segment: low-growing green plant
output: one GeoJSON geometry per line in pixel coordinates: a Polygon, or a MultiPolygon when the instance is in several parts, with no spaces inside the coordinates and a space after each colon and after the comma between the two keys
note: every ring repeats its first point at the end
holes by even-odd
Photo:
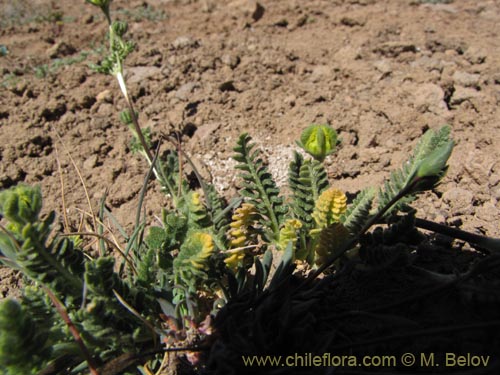
{"type": "Polygon", "coordinates": [[[89,56],[98,53],[98,51],[82,51],[79,55],[62,58],[58,58],[54,59],[49,63],[36,66],[33,69],[34,73],[37,78],[46,78],[47,76],[56,74],[58,70],[62,67],[80,63],[88,59],[89,56]]]}
{"type": "MultiPolygon", "coordinates": [[[[125,236],[126,248],[118,259],[112,256],[114,248],[97,230],[94,235],[100,239],[100,255],[95,257],[84,251],[76,234],[61,234],[54,228],[55,212],[41,218],[42,196],[40,188],[20,185],[0,193],[0,213],[8,223],[0,227],[1,262],[22,272],[27,280],[20,303],[8,299],[0,303],[0,368],[7,374],[52,373],[64,372],[75,374],[88,372],[104,374],[134,373],[134,367],[146,374],[141,364],[149,360],[149,369],[161,369],[161,356],[164,351],[185,346],[194,351],[210,333],[210,317],[216,316],[224,305],[244,295],[256,300],[265,294],[280,293],[299,263],[304,281],[301,289],[326,270],[340,270],[348,259],[366,256],[358,253],[363,236],[375,225],[391,221],[395,214],[409,212],[401,228],[414,227],[415,219],[408,205],[421,193],[434,188],[444,176],[453,146],[449,127],[428,131],[422,137],[409,160],[380,188],[369,187],[361,192],[348,204],[346,194],[330,183],[322,161],[336,150],[337,134],[329,125],[312,125],[305,129],[298,143],[310,157],[296,151],[289,166],[289,196],[284,195],[274,180],[261,154],[248,134],[241,134],[234,149],[240,196],[228,202],[220,196],[213,185],[199,177],[200,189],[191,188],[183,172],[183,163],[190,163],[197,174],[194,164],[179,146],[161,157],[151,151],[153,134],[141,128],[123,76],[123,60],[133,49],[133,43],[123,40],[127,30],[126,23],[111,20],[109,0],[86,0],[102,9],[109,24],[110,53],[95,69],[115,76],[129,108],[120,117],[133,134],[133,149],[142,155],[151,167],[148,176],[153,173],[172,205],[162,210],[160,225],[146,228],[139,215],[133,233],[125,236]],[[281,258],[275,268],[272,259],[277,256],[281,258]]],[[[99,215],[100,223],[107,212],[104,208],[99,215]]]]}
{"type": "Polygon", "coordinates": [[[9,221],[0,234],[3,263],[22,272],[32,282],[25,288],[21,304],[7,300],[0,307],[2,314],[0,323],[9,328],[0,337],[0,367],[12,374],[35,372],[64,360],[64,366],[78,370],[86,360],[91,369],[126,353],[148,352],[161,349],[161,342],[181,343],[178,332],[189,332],[199,339],[203,336],[202,323],[208,315],[215,314],[223,304],[246,289],[263,291],[270,274],[272,280],[267,288],[274,291],[282,279],[294,269],[290,265],[295,261],[306,262],[311,267],[323,270],[345,252],[354,248],[362,234],[391,211],[400,210],[402,199],[406,203],[419,192],[433,187],[443,175],[452,144],[448,137],[448,127],[438,132],[429,132],[424,136],[411,159],[379,192],[378,205],[373,209],[375,194],[373,189],[364,190],[348,207],[344,193],[329,186],[323,166],[316,159],[304,159],[298,152],[290,166],[290,186],[292,193],[287,204],[247,134],[241,136],[235,149],[235,158],[241,171],[241,195],[246,202],[234,210],[232,223],[227,218],[232,207],[218,198],[212,185],[206,184],[206,203],[202,203],[200,193],[190,189],[179,173],[178,157],[174,152],[161,164],[169,189],[180,191],[175,211],[163,211],[161,227],[151,227],[144,241],[131,248],[128,269],[117,273],[114,257],[104,256],[92,259],[71,239],[51,232],[55,212],[42,219],[40,215],[42,200],[40,189],[19,185],[0,194],[0,213],[9,221]],[[69,331],[68,321],[74,326],[85,344],[89,357],[82,353],[69,331]],[[57,297],[70,319],[66,321],[58,316],[57,304],[47,297],[46,288],[57,297]],[[271,270],[272,253],[278,250],[286,251],[278,270],[271,270]],[[8,355],[14,346],[30,352],[15,357],[8,355]],[[28,333],[37,343],[24,344],[28,333]],[[173,331],[167,327],[167,321],[175,322],[173,331]],[[254,265],[257,273],[253,278],[250,269],[254,265]]]}

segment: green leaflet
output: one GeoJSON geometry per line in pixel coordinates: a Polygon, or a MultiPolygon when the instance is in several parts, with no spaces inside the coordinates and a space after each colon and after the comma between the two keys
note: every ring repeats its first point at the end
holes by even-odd
{"type": "Polygon", "coordinates": [[[294,160],[290,163],[289,170],[289,186],[293,194],[293,198],[291,206],[294,216],[302,221],[306,228],[311,229],[314,224],[312,216],[315,204],[321,193],[329,187],[328,177],[324,165],[316,160],[305,160],[300,153],[294,152],[294,160]]]}
{"type": "Polygon", "coordinates": [[[279,238],[279,231],[285,215],[288,209],[284,202],[274,181],[265,164],[260,156],[260,151],[253,149],[255,145],[250,143],[251,137],[245,133],[238,138],[237,146],[233,149],[236,153],[233,157],[239,164],[235,167],[242,171],[238,176],[243,180],[240,184],[240,194],[250,203],[254,205],[262,216],[260,222],[264,229],[266,236],[272,241],[277,241],[279,238]]]}

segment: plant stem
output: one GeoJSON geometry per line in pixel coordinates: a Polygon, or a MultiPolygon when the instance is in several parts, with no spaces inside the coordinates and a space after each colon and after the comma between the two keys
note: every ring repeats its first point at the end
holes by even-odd
{"type": "Polygon", "coordinates": [[[116,78],[117,79],[122,93],[126,101],[130,113],[135,134],[139,140],[143,149],[148,162],[151,165],[153,161],[153,157],[146,142],[142,133],[142,130],[139,124],[133,104],[132,100],[130,98],[124,78],[120,66],[120,71],[115,74],[116,78]]]}
{"type": "Polygon", "coordinates": [[[88,364],[89,369],[92,375],[99,375],[96,364],[93,359],[83,341],[76,327],[70,318],[62,303],[54,294],[51,290],[44,286],[43,288],[51,300],[54,305],[56,309],[63,319],[68,327],[75,340],[81,351],[84,358],[88,364]]]}
{"type": "Polygon", "coordinates": [[[472,243],[490,251],[500,253],[500,239],[497,239],[468,232],[455,228],[450,227],[424,219],[416,218],[415,221],[415,226],[424,229],[432,231],[438,233],[470,243],[472,243]]]}

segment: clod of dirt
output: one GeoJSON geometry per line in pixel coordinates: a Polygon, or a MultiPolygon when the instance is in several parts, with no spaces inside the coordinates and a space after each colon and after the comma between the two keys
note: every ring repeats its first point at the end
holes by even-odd
{"type": "Polygon", "coordinates": [[[431,83],[427,83],[422,85],[417,88],[414,95],[415,97],[414,103],[417,110],[422,113],[427,112],[442,114],[442,113],[447,111],[447,107],[444,98],[445,94],[442,88],[435,84],[431,83]]]}
{"type": "Polygon", "coordinates": [[[480,75],[478,74],[471,74],[466,72],[460,71],[457,70],[453,75],[453,79],[456,84],[466,87],[478,87],[479,85],[480,75]]]}
{"type": "Polygon", "coordinates": [[[480,95],[478,91],[474,89],[460,86],[456,86],[453,94],[451,98],[450,104],[454,106],[458,105],[466,101],[476,97],[480,95]]]}
{"type": "Polygon", "coordinates": [[[226,65],[230,67],[232,69],[236,68],[240,62],[240,58],[238,55],[224,54],[221,58],[221,62],[226,65]]]}
{"type": "Polygon", "coordinates": [[[135,84],[143,82],[149,79],[160,78],[161,76],[161,69],[157,67],[153,66],[141,66],[137,67],[134,67],[127,70],[127,76],[126,76],[128,84],[135,84]]]}
{"type": "Polygon", "coordinates": [[[0,189],[6,189],[17,184],[18,183],[24,181],[27,174],[24,170],[13,164],[8,164],[5,169],[0,167],[0,189]]]}
{"type": "Polygon", "coordinates": [[[265,8],[258,2],[254,0],[235,0],[228,5],[228,7],[233,9],[237,12],[243,15],[243,17],[250,17],[254,23],[262,18],[265,12],[265,8]]]}
{"type": "Polygon", "coordinates": [[[87,170],[91,170],[97,166],[98,164],[98,156],[96,155],[92,155],[88,158],[87,158],[83,164],[83,168],[87,170]]]}
{"type": "Polygon", "coordinates": [[[485,62],[487,58],[488,54],[486,50],[481,47],[475,46],[470,46],[465,52],[464,56],[467,60],[469,62],[472,64],[481,64],[485,62]]]}
{"type": "Polygon", "coordinates": [[[353,17],[349,17],[345,16],[340,19],[340,23],[345,26],[351,27],[360,26],[364,26],[364,25],[366,21],[363,19],[353,17]]]}
{"type": "Polygon", "coordinates": [[[199,83],[197,82],[190,82],[183,84],[175,93],[175,97],[179,99],[185,101],[190,99],[191,95],[195,90],[196,89],[200,87],[199,83]]]}
{"type": "Polygon", "coordinates": [[[52,146],[53,142],[51,137],[44,135],[37,135],[31,139],[26,143],[19,146],[20,151],[25,153],[29,157],[36,157],[48,155],[52,152],[52,146]]]}
{"type": "Polygon", "coordinates": [[[72,45],[65,42],[60,42],[55,44],[47,50],[47,55],[51,58],[59,58],[71,55],[77,52],[76,48],[72,45]]]}
{"type": "Polygon", "coordinates": [[[413,43],[409,42],[399,41],[393,42],[386,42],[379,45],[373,49],[373,52],[387,57],[396,57],[405,52],[417,53],[418,49],[413,43]]]}
{"type": "Polygon", "coordinates": [[[47,121],[55,121],[60,119],[62,115],[66,113],[67,108],[65,103],[61,101],[62,102],[54,101],[50,101],[45,108],[41,111],[40,116],[47,121]]]}
{"type": "Polygon", "coordinates": [[[88,95],[83,95],[79,101],[79,103],[78,103],[81,107],[82,108],[87,109],[91,108],[96,101],[96,98],[93,97],[88,95]]]}
{"type": "Polygon", "coordinates": [[[450,207],[450,211],[451,215],[455,216],[467,214],[471,214],[474,210],[472,205],[473,201],[473,193],[463,188],[455,187],[445,192],[442,197],[444,203],[448,204],[450,207]]]}
{"type": "Polygon", "coordinates": [[[234,82],[232,81],[226,81],[219,85],[219,89],[221,92],[234,91],[238,91],[236,87],[234,86],[234,82]]]}
{"type": "Polygon", "coordinates": [[[105,102],[108,103],[112,103],[113,101],[113,93],[109,90],[104,90],[97,94],[95,100],[99,103],[105,102]]]}
{"type": "Polygon", "coordinates": [[[181,36],[174,40],[173,44],[172,45],[175,49],[194,48],[198,47],[200,43],[196,40],[190,37],[186,36],[181,36]]]}

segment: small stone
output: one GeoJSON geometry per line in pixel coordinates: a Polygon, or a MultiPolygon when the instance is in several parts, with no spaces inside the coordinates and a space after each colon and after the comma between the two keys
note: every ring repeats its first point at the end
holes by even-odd
{"type": "Polygon", "coordinates": [[[290,107],[294,107],[296,105],[296,101],[297,99],[295,95],[289,95],[289,96],[285,98],[284,103],[290,106],[290,107]]]}
{"type": "Polygon", "coordinates": [[[480,75],[478,74],[471,74],[466,72],[460,71],[456,71],[453,75],[453,79],[455,83],[456,84],[465,87],[478,87],[479,85],[480,75]]]}
{"type": "Polygon", "coordinates": [[[97,94],[96,99],[97,102],[101,103],[105,102],[108,103],[112,103],[113,101],[113,95],[111,91],[109,90],[105,90],[97,94]]]}
{"type": "Polygon", "coordinates": [[[350,17],[345,17],[347,16],[340,18],[340,23],[345,26],[351,27],[360,26],[364,26],[366,21],[363,19],[356,18],[350,17]]]}
{"type": "Polygon", "coordinates": [[[492,192],[492,197],[496,199],[498,201],[500,201],[500,186],[496,186],[492,191],[491,194],[492,192]]]}
{"type": "Polygon", "coordinates": [[[136,83],[140,83],[146,80],[154,78],[155,76],[159,79],[161,76],[161,69],[157,67],[153,66],[140,66],[136,67],[128,68],[127,75],[127,83],[132,84],[136,83]]]}
{"type": "Polygon", "coordinates": [[[469,100],[478,96],[479,96],[479,94],[475,89],[471,88],[467,88],[460,86],[456,86],[450,102],[451,105],[458,105],[462,103],[467,100],[469,100]]]}
{"type": "Polygon", "coordinates": [[[392,72],[392,68],[390,62],[384,59],[380,59],[382,60],[378,60],[374,63],[374,67],[383,74],[388,74],[392,72]]]}
{"type": "Polygon", "coordinates": [[[500,181],[500,173],[492,173],[489,177],[488,182],[490,187],[494,187],[498,185],[499,185],[500,181]]]}
{"type": "Polygon", "coordinates": [[[310,76],[311,82],[315,83],[327,81],[333,78],[334,76],[333,72],[331,67],[327,65],[318,65],[313,68],[310,76]]]}
{"type": "Polygon", "coordinates": [[[27,89],[27,83],[23,81],[21,82],[20,82],[10,88],[11,92],[18,96],[22,96],[26,91],[27,89]]]}
{"type": "Polygon", "coordinates": [[[197,170],[196,171],[201,177],[203,181],[210,181],[212,177],[208,168],[207,165],[197,158],[195,157],[190,158],[192,165],[188,163],[186,167],[186,174],[190,176],[191,172],[195,175],[194,170],[195,169],[197,170]]]}
{"type": "Polygon", "coordinates": [[[224,54],[221,58],[221,62],[226,65],[228,66],[232,69],[236,68],[239,65],[240,61],[240,57],[236,55],[224,54]]]}
{"type": "Polygon", "coordinates": [[[452,216],[465,215],[473,213],[474,209],[472,205],[474,196],[472,192],[459,187],[455,187],[450,189],[443,194],[442,198],[443,202],[450,206],[450,212],[452,216]]]}
{"type": "Polygon", "coordinates": [[[98,156],[94,154],[95,155],[92,155],[84,161],[83,166],[84,169],[89,170],[90,170],[96,167],[98,163],[98,156]]]}
{"type": "Polygon", "coordinates": [[[419,50],[413,43],[409,42],[399,41],[394,42],[386,42],[379,45],[373,49],[373,52],[378,53],[384,56],[391,57],[396,57],[405,52],[410,52],[415,53],[419,50]]]}
{"type": "Polygon", "coordinates": [[[197,82],[189,82],[184,84],[175,92],[175,97],[179,99],[184,101],[189,99],[194,90],[200,86],[197,82]]]}
{"type": "Polygon", "coordinates": [[[207,56],[200,60],[199,64],[200,68],[204,71],[215,68],[215,60],[212,58],[207,56]]]}
{"type": "Polygon", "coordinates": [[[253,22],[256,22],[262,18],[265,12],[265,8],[258,2],[254,0],[235,0],[228,4],[228,8],[237,10],[237,11],[242,13],[245,18],[251,18],[253,22]]]}
{"type": "Polygon", "coordinates": [[[219,85],[219,90],[223,92],[230,91],[238,91],[234,85],[234,82],[232,81],[226,81],[219,85]]]}
{"type": "Polygon", "coordinates": [[[464,55],[467,61],[471,63],[472,64],[480,64],[484,63],[487,57],[487,51],[480,47],[474,46],[470,46],[472,47],[467,48],[464,55]]]}
{"type": "Polygon", "coordinates": [[[58,58],[68,56],[73,54],[77,51],[75,47],[65,42],[60,42],[55,44],[47,50],[47,55],[51,58],[58,58]]]}
{"type": "Polygon", "coordinates": [[[90,14],[83,18],[83,22],[86,24],[92,24],[94,21],[94,15],[90,14]]]}
{"type": "Polygon", "coordinates": [[[296,20],[291,28],[292,29],[294,29],[299,28],[303,26],[308,22],[309,18],[310,17],[306,14],[305,14],[301,16],[296,20]]]}
{"type": "Polygon", "coordinates": [[[194,39],[190,37],[186,36],[178,36],[180,37],[176,38],[172,44],[175,49],[191,48],[195,48],[199,46],[199,42],[194,39]]]}
{"type": "Polygon", "coordinates": [[[457,227],[461,227],[463,223],[463,221],[461,217],[459,216],[453,216],[447,220],[447,223],[451,226],[457,227]]]}
{"type": "Polygon", "coordinates": [[[483,206],[476,208],[475,215],[478,219],[488,222],[497,222],[499,218],[500,214],[499,210],[490,202],[486,202],[483,206]]]}
{"type": "Polygon", "coordinates": [[[447,111],[447,107],[444,101],[444,93],[443,89],[439,86],[435,84],[429,83],[421,85],[416,89],[415,94],[414,104],[417,110],[423,113],[428,111],[432,113],[441,114],[447,111]]]}

